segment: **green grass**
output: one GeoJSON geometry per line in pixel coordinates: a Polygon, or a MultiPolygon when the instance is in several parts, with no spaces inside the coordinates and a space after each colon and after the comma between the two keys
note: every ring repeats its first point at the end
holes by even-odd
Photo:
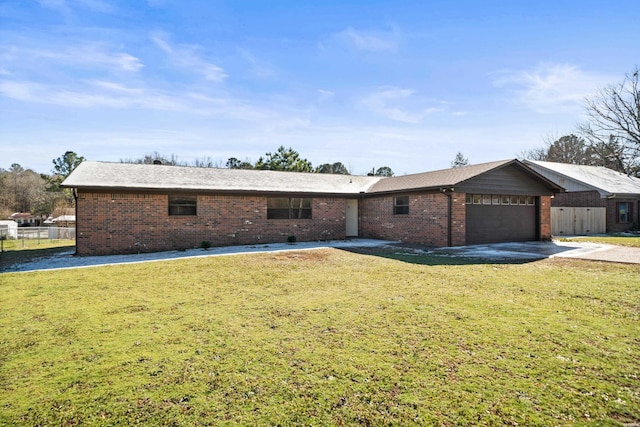
{"type": "Polygon", "coordinates": [[[310,251],[218,257],[32,273],[0,274],[0,425],[417,425],[619,425],[640,422],[640,291],[638,266],[556,259],[516,265],[424,265],[336,250],[310,251]]]}
{"type": "Polygon", "coordinates": [[[581,237],[561,238],[560,240],[564,241],[585,242],[601,243],[614,245],[621,246],[636,247],[640,247],[640,236],[627,236],[614,235],[610,236],[587,236],[581,237]]]}
{"type": "Polygon", "coordinates": [[[6,251],[16,251],[35,250],[64,247],[75,246],[75,240],[59,239],[21,239],[17,240],[13,239],[14,240],[3,240],[3,249],[6,251]]]}

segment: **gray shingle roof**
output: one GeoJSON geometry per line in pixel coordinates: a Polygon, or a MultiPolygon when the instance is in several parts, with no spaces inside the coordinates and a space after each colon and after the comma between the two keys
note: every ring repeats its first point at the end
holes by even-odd
{"type": "Polygon", "coordinates": [[[528,169],[516,160],[503,160],[481,164],[389,178],[364,176],[282,172],[270,171],[185,167],[175,166],[97,162],[85,161],[63,182],[62,187],[91,189],[146,190],[192,190],[226,192],[246,192],[350,195],[380,193],[453,187],[498,168],[516,163],[528,169]]]}
{"type": "Polygon", "coordinates": [[[435,171],[388,178],[379,181],[373,185],[369,191],[371,193],[391,192],[418,189],[430,189],[444,187],[454,187],[461,183],[497,168],[515,162],[514,160],[504,160],[486,163],[435,171]]]}
{"type": "Polygon", "coordinates": [[[381,179],[380,177],[268,171],[187,167],[160,165],[133,164],[85,161],[80,164],[62,184],[63,187],[101,189],[181,190],[192,190],[238,192],[281,192],[292,193],[347,194],[356,194],[367,191],[369,187],[381,179]]]}
{"type": "Polygon", "coordinates": [[[628,176],[619,172],[600,166],[593,166],[566,164],[562,163],[539,161],[525,160],[525,164],[529,166],[552,181],[556,181],[561,177],[571,180],[583,185],[588,188],[598,191],[603,197],[628,196],[640,196],[640,179],[628,176]]]}

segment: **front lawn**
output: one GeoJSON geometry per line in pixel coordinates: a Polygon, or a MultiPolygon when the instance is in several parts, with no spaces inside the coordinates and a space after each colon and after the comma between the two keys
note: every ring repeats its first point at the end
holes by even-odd
{"type": "Polygon", "coordinates": [[[559,239],[562,241],[587,242],[610,244],[612,245],[634,247],[640,247],[640,236],[628,235],[613,235],[609,236],[584,236],[565,238],[559,239]]]}
{"type": "Polygon", "coordinates": [[[463,265],[427,265],[328,249],[322,250],[204,258],[43,272],[0,274],[0,425],[441,425],[617,425],[640,423],[640,305],[639,266],[556,259],[516,265],[475,264],[463,265]]]}

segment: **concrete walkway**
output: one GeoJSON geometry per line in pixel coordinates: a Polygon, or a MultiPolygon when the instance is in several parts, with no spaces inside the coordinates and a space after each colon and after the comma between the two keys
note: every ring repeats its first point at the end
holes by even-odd
{"type": "Polygon", "coordinates": [[[602,244],[599,248],[585,252],[577,251],[572,251],[558,255],[561,257],[611,262],[634,264],[640,264],[640,248],[616,246],[602,244]]]}

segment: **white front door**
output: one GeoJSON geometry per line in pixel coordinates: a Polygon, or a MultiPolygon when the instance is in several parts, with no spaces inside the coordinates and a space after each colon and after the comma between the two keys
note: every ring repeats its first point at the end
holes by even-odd
{"type": "Polygon", "coordinates": [[[346,199],[346,237],[358,237],[358,199],[346,199]]]}

